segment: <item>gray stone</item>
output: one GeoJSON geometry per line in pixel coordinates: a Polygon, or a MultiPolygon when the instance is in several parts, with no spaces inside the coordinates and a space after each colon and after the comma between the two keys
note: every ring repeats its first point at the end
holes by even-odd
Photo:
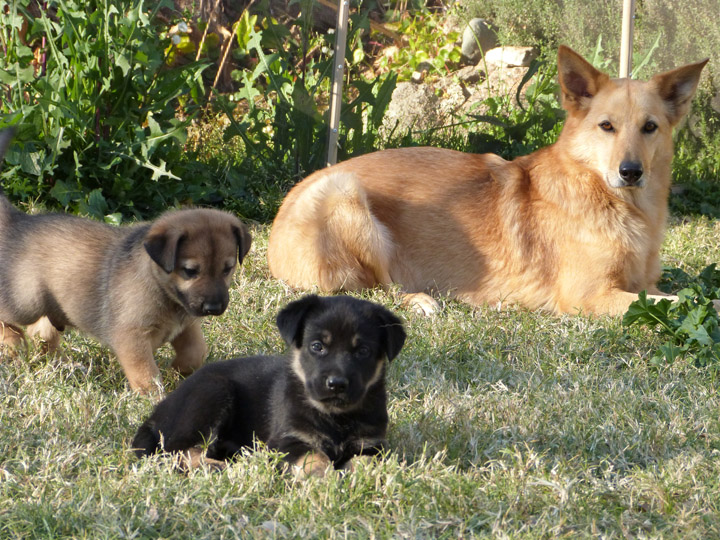
{"type": "Polygon", "coordinates": [[[491,29],[486,20],[479,18],[475,18],[470,20],[463,33],[461,51],[465,59],[470,62],[477,62],[483,53],[497,46],[498,43],[496,33],[491,29]]]}

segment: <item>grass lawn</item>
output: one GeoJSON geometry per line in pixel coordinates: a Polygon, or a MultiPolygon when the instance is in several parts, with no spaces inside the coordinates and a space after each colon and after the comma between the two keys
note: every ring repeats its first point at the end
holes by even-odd
{"type": "MultiPolygon", "coordinates": [[[[152,408],[151,400],[130,393],[117,363],[108,350],[81,336],[69,334],[59,357],[49,358],[32,351],[22,359],[0,361],[0,538],[442,538],[473,537],[516,538],[720,538],[720,402],[716,372],[682,361],[658,370],[646,362],[660,341],[645,328],[625,328],[614,318],[555,317],[514,308],[470,307],[445,299],[441,314],[428,319],[403,308],[395,292],[370,291],[362,295],[394,309],[406,321],[408,344],[389,368],[390,450],[384,459],[350,475],[298,481],[274,472],[277,456],[264,451],[244,456],[222,473],[201,469],[185,475],[173,472],[167,459],[161,457],[138,461],[128,448],[135,429],[152,408]]],[[[231,306],[223,316],[204,322],[212,361],[233,356],[279,351],[283,348],[273,320],[280,307],[301,295],[270,279],[265,258],[268,227],[255,227],[255,244],[231,290],[231,306]]],[[[663,254],[664,263],[695,273],[720,257],[720,223],[702,218],[672,218],[663,254]]],[[[169,346],[158,352],[158,362],[166,367],[171,359],[169,346]]],[[[178,378],[163,368],[167,389],[177,386],[178,378]]]]}

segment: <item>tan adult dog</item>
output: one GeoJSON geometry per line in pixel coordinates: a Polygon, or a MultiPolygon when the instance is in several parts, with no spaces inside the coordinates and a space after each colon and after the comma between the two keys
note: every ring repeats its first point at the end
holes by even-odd
{"type": "Polygon", "coordinates": [[[25,343],[21,326],[28,325],[27,333],[39,335],[51,350],[57,347],[64,327],[73,327],[94,337],[114,350],[132,388],[143,393],[152,390],[159,384],[159,371],[152,354],[163,343],[170,342],[177,353],[172,366],[185,375],[201,366],[207,350],[200,324],[200,316],[223,314],[228,304],[228,288],[237,264],[249,250],[251,239],[246,227],[232,214],[212,209],[192,209],[167,212],[154,222],[127,227],[114,227],[86,219],[61,214],[27,215],[16,209],[0,194],[0,345],[16,347],[25,343]]]}
{"type": "Polygon", "coordinates": [[[313,174],[290,190],[277,215],[270,238],[268,256],[272,274],[295,287],[325,291],[348,290],[398,283],[420,309],[431,312],[437,305],[425,292],[442,292],[473,304],[509,302],[556,312],[623,313],[641,290],[661,295],[654,286],[661,273],[659,253],[666,221],[672,154],[671,131],[688,110],[706,60],[654,76],[649,82],[609,78],[567,47],[559,47],[558,66],[563,105],[569,115],[557,143],[511,162],[491,154],[476,155],[435,148],[412,148],[381,151],[355,158],[313,174]]]}

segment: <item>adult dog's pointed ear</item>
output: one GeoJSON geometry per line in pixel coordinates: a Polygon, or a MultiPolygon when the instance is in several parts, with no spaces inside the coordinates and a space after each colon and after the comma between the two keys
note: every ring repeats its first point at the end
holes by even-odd
{"type": "Polygon", "coordinates": [[[186,234],[182,231],[172,228],[168,230],[161,226],[156,225],[151,228],[143,243],[145,250],[154,262],[160,266],[167,274],[171,273],[175,267],[176,255],[179,243],[186,234]]]}
{"type": "Polygon", "coordinates": [[[406,333],[400,319],[387,309],[378,306],[377,311],[377,315],[380,320],[380,328],[384,335],[385,352],[389,362],[398,355],[404,344],[406,337],[406,333]]]}
{"type": "Polygon", "coordinates": [[[694,64],[690,64],[667,72],[656,75],[649,81],[655,85],[659,94],[667,105],[668,114],[668,118],[672,126],[677,124],[689,111],[690,103],[695,94],[699,81],[702,70],[707,63],[709,58],[694,64]]]}
{"type": "Polygon", "coordinates": [[[609,81],[609,76],[599,71],[577,53],[562,44],[558,51],[558,77],[562,93],[562,106],[569,112],[583,110],[588,108],[591,100],[597,93],[601,87],[609,81]]]}
{"type": "Polygon", "coordinates": [[[302,338],[304,330],[304,321],[309,312],[321,302],[320,298],[316,295],[309,295],[292,302],[280,311],[276,319],[276,323],[280,333],[286,343],[290,346],[294,346],[299,349],[302,345],[302,338]]]}
{"type": "Polygon", "coordinates": [[[245,225],[238,221],[238,224],[232,226],[233,233],[236,239],[238,246],[238,261],[241,262],[247,254],[252,244],[252,238],[245,225]]]}

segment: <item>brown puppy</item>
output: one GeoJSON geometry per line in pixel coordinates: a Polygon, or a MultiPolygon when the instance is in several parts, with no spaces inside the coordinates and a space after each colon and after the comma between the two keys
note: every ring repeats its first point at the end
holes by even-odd
{"type": "Polygon", "coordinates": [[[242,261],[251,244],[251,237],[243,224],[230,213],[209,209],[192,209],[167,212],[154,222],[126,227],[114,227],[94,221],[61,214],[27,215],[15,209],[4,196],[0,196],[0,345],[18,346],[25,342],[20,326],[29,325],[28,334],[41,336],[50,350],[55,348],[65,327],[74,327],[89,334],[113,349],[133,389],[142,392],[150,391],[160,383],[158,369],[152,354],[162,343],[170,342],[177,353],[172,366],[185,375],[202,365],[206,349],[199,318],[206,315],[221,315],[228,305],[228,289],[238,260],[242,261]]]}
{"type": "Polygon", "coordinates": [[[566,47],[559,48],[558,71],[567,120],[557,143],[510,162],[491,154],[476,155],[435,148],[412,148],[387,150],[364,155],[314,173],[288,192],[273,225],[267,253],[272,274],[296,287],[335,291],[400,283],[409,300],[428,313],[437,307],[429,292],[445,293],[473,304],[507,302],[558,313],[583,311],[598,314],[622,314],[643,288],[659,295],[654,285],[660,275],[659,251],[664,236],[672,156],[672,130],[687,112],[706,60],[662,73],[646,81],[611,79],[566,47]]]}

